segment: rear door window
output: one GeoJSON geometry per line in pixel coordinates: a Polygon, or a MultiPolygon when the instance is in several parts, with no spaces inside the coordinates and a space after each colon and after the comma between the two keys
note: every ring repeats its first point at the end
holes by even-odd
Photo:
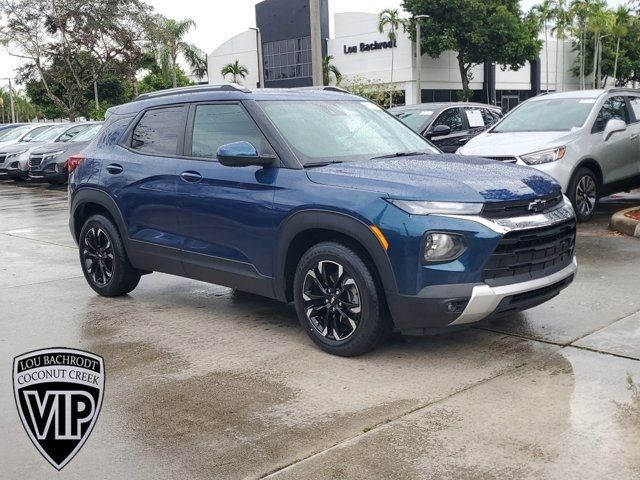
{"type": "Polygon", "coordinates": [[[183,106],[174,106],[148,110],[144,114],[134,129],[131,142],[131,148],[142,153],[173,156],[178,154],[179,143],[184,131],[186,116],[186,108],[183,106]]]}
{"type": "Polygon", "coordinates": [[[632,97],[628,97],[630,106],[633,114],[634,116],[634,121],[639,123],[640,119],[640,97],[634,96],[630,96],[632,97]]]}

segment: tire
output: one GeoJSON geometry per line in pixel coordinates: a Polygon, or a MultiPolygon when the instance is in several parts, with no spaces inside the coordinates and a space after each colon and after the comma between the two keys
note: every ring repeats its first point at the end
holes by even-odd
{"type": "Polygon", "coordinates": [[[574,174],[569,184],[567,193],[576,213],[576,216],[579,222],[585,222],[591,219],[595,213],[599,201],[600,187],[597,176],[590,168],[580,168],[574,174]]]}
{"type": "Polygon", "coordinates": [[[294,301],[299,321],[312,340],[323,350],[334,355],[349,357],[363,354],[373,349],[385,340],[391,331],[392,323],[386,315],[381,296],[372,273],[363,260],[354,251],[342,244],[333,242],[322,242],[310,248],[301,258],[296,269],[294,280],[294,301]]]}
{"type": "Polygon", "coordinates": [[[139,272],[131,266],[126,254],[122,240],[116,227],[111,220],[102,215],[93,215],[83,225],[79,239],[79,256],[84,276],[92,289],[101,296],[110,297],[120,296],[131,292],[138,284],[141,276],[139,272]]]}

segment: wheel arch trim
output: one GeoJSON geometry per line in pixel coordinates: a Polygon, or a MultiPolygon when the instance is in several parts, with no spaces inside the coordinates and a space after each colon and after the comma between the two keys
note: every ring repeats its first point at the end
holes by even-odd
{"type": "Polygon", "coordinates": [[[278,241],[274,258],[274,289],[277,298],[283,301],[287,300],[286,262],[290,248],[295,238],[304,232],[316,229],[331,231],[350,238],[362,246],[372,259],[385,292],[397,292],[395,277],[389,257],[377,238],[370,228],[369,224],[362,220],[346,213],[320,209],[304,209],[293,214],[285,220],[279,230],[278,241]]]}

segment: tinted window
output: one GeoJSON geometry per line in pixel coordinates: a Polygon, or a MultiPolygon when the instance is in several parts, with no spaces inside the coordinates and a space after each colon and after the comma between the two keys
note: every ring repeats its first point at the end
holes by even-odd
{"type": "Polygon", "coordinates": [[[612,119],[617,119],[625,121],[625,123],[629,124],[629,113],[626,105],[625,98],[621,96],[613,97],[606,100],[599,112],[594,125],[593,131],[598,132],[603,131],[608,121],[612,119]]]}
{"type": "Polygon", "coordinates": [[[482,112],[485,123],[486,126],[490,126],[497,122],[501,117],[500,116],[497,111],[493,111],[488,109],[482,109],[482,112]]]}
{"type": "Polygon", "coordinates": [[[633,112],[635,117],[635,121],[640,121],[640,97],[628,97],[633,112]]]}
{"type": "Polygon", "coordinates": [[[404,123],[415,131],[420,132],[422,131],[432,116],[434,112],[432,110],[428,110],[416,110],[394,111],[389,112],[393,114],[398,118],[404,123]]]}
{"type": "Polygon", "coordinates": [[[192,156],[204,158],[216,158],[217,149],[223,145],[239,141],[247,141],[254,145],[259,153],[272,153],[265,139],[243,108],[237,104],[222,104],[218,105],[200,105],[196,107],[193,130],[192,143],[192,156]]]}
{"type": "Polygon", "coordinates": [[[181,134],[184,130],[185,114],[185,109],[182,105],[177,107],[172,107],[150,110],[145,113],[135,128],[132,137],[131,149],[146,153],[165,155],[177,155],[178,143],[181,134]]]}
{"type": "Polygon", "coordinates": [[[437,118],[433,124],[434,127],[440,125],[444,125],[449,126],[452,132],[459,131],[463,131],[463,121],[460,108],[450,108],[445,111],[437,118]]]}

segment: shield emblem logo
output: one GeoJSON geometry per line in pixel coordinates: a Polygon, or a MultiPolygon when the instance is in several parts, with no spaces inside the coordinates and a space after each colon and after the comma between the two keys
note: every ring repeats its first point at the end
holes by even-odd
{"type": "Polygon", "coordinates": [[[64,348],[49,348],[26,353],[14,358],[13,369],[14,396],[20,419],[31,441],[48,462],[59,471],[74,457],[87,440],[94,426],[101,408],[104,391],[105,371],[102,357],[86,351],[64,348]]]}

